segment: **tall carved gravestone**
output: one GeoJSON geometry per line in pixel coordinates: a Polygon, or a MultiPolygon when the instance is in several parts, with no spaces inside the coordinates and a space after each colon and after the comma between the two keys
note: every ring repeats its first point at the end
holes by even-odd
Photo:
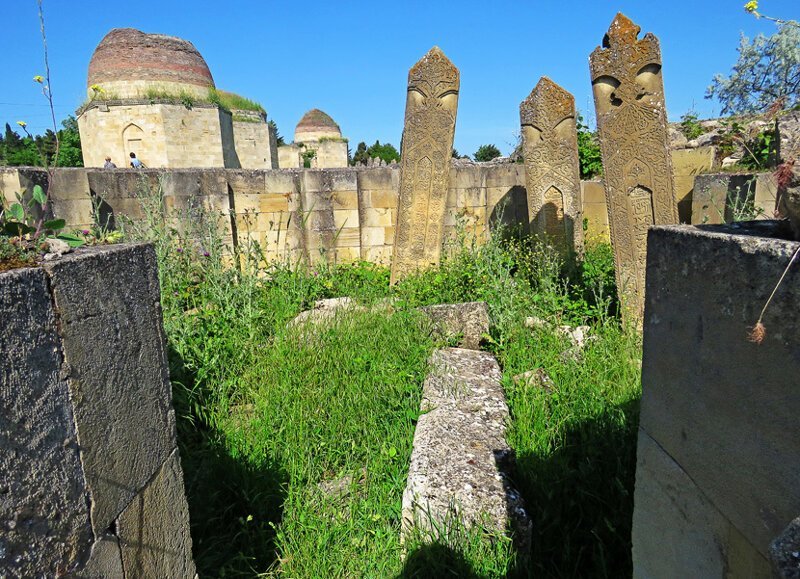
{"type": "Polygon", "coordinates": [[[417,270],[438,262],[441,254],[443,226],[454,135],[460,79],[459,72],[438,47],[434,47],[409,70],[407,100],[401,157],[400,189],[391,275],[392,283],[417,270]]]}
{"type": "Polygon", "coordinates": [[[520,118],[526,176],[529,221],[532,233],[546,236],[558,248],[565,252],[581,251],[583,239],[576,115],[573,96],[547,77],[542,77],[528,97],[520,105],[520,118]]]}
{"type": "Polygon", "coordinates": [[[647,230],[651,225],[678,224],[668,138],[659,41],[651,32],[638,40],[640,28],[620,12],[612,22],[602,46],[594,50],[590,57],[590,68],[602,157],[611,239],[614,250],[617,283],[624,314],[629,319],[641,320],[643,312],[647,230]]]}

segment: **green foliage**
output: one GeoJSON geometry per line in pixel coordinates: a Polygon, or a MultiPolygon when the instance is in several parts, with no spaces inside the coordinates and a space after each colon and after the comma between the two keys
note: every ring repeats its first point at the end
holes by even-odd
{"type": "Polygon", "coordinates": [[[582,115],[579,113],[576,120],[578,149],[580,172],[580,178],[586,180],[601,176],[603,172],[601,151],[598,139],[595,132],[589,130],[588,125],[584,124],[582,115]]]}
{"type": "Polygon", "coordinates": [[[9,237],[0,234],[0,272],[10,269],[32,266],[36,263],[36,253],[19,243],[17,239],[9,237]]]}
{"type": "Polygon", "coordinates": [[[51,218],[48,214],[48,197],[41,185],[35,183],[29,196],[16,193],[16,202],[6,203],[0,198],[0,270],[33,262],[41,251],[47,248],[40,243],[47,238],[57,238],[76,248],[84,244],[84,240],[73,235],[61,232],[65,226],[65,220],[51,218]]]}
{"type": "Polygon", "coordinates": [[[719,134],[719,140],[717,144],[719,153],[722,157],[726,157],[732,154],[737,148],[737,144],[742,142],[744,138],[744,127],[738,121],[730,119],[725,119],[720,122],[722,126],[719,134]]]}
{"type": "Polygon", "coordinates": [[[475,153],[474,156],[475,161],[482,162],[486,162],[502,156],[501,152],[495,145],[491,144],[484,144],[486,145],[481,145],[475,153]]]}
{"type": "Polygon", "coordinates": [[[262,113],[266,112],[262,105],[255,101],[231,92],[219,90],[212,88],[209,89],[208,102],[218,105],[219,107],[229,111],[237,110],[252,111],[262,113]]]}
{"type": "Polygon", "coordinates": [[[303,168],[310,168],[312,160],[316,157],[316,150],[311,149],[307,149],[301,153],[301,157],[303,161],[303,168]]]}
{"type": "Polygon", "coordinates": [[[382,144],[377,140],[373,145],[367,147],[365,142],[359,142],[357,146],[356,151],[352,158],[352,164],[355,165],[361,163],[368,163],[371,158],[380,158],[387,164],[400,160],[400,154],[394,146],[389,143],[382,144]]]}
{"type": "Polygon", "coordinates": [[[695,139],[706,132],[698,120],[698,116],[692,111],[689,111],[681,117],[680,129],[683,135],[689,140],[695,139]]]}
{"type": "Polygon", "coordinates": [[[366,143],[362,141],[357,144],[356,150],[351,159],[350,164],[354,166],[359,164],[363,164],[368,162],[369,158],[367,152],[367,147],[366,143]]]}
{"type": "Polygon", "coordinates": [[[274,132],[276,138],[277,146],[285,146],[286,144],[284,138],[280,134],[277,125],[274,120],[270,119],[268,122],[268,124],[274,132]]]}
{"type": "Polygon", "coordinates": [[[800,104],[800,27],[797,22],[790,21],[778,25],[778,32],[768,37],[760,34],[751,41],[742,34],[738,49],[739,57],[730,75],[726,77],[720,74],[715,76],[706,93],[706,98],[715,98],[722,104],[722,115],[761,112],[776,105],[782,108],[791,108],[800,104]]]}
{"type": "Polygon", "coordinates": [[[738,164],[752,170],[764,170],[775,167],[777,163],[777,147],[780,139],[776,137],[776,130],[764,130],[748,142],[744,143],[744,148],[745,154],[738,164]]]}
{"type": "Polygon", "coordinates": [[[76,119],[72,116],[68,116],[62,123],[62,129],[57,132],[60,143],[59,157],[55,160],[56,136],[52,130],[48,130],[42,135],[34,135],[21,137],[6,123],[5,132],[0,138],[0,165],[13,166],[46,166],[53,165],[61,167],[79,167],[83,166],[80,137],[76,119]]]}

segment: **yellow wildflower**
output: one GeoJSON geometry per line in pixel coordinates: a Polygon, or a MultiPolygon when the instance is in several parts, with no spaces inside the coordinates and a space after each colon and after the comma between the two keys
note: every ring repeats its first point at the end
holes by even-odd
{"type": "Polygon", "coordinates": [[[44,79],[43,76],[39,75],[37,75],[33,77],[34,82],[41,83],[39,84],[43,83],[44,79]]]}
{"type": "Polygon", "coordinates": [[[28,124],[24,121],[17,121],[17,125],[18,125],[24,129],[27,125],[28,124]]]}
{"type": "Polygon", "coordinates": [[[749,13],[754,13],[758,8],[758,1],[756,0],[749,0],[744,6],[745,11],[749,13]]]}

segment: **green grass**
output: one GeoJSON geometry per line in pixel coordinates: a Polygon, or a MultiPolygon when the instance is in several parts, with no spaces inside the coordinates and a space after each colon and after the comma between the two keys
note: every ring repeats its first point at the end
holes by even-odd
{"type": "MultiPolygon", "coordinates": [[[[192,93],[149,87],[142,96],[143,99],[155,102],[164,102],[174,104],[182,104],[188,108],[203,104],[212,104],[228,111],[238,110],[265,113],[265,109],[260,103],[233,93],[212,88],[209,89],[207,97],[199,97],[192,93]]],[[[113,101],[120,100],[117,95],[103,91],[98,91],[85,101],[78,110],[82,111],[94,101],[113,101]]],[[[239,114],[237,120],[244,120],[248,122],[258,122],[239,114]]]]}
{"type": "Polygon", "coordinates": [[[209,90],[209,101],[229,111],[236,110],[254,111],[255,112],[263,113],[266,111],[261,104],[257,102],[234,93],[213,88],[209,90]]]}
{"type": "MultiPolygon", "coordinates": [[[[589,247],[585,260],[566,265],[549,247],[524,239],[497,236],[482,246],[463,236],[455,240],[441,266],[390,287],[388,269],[369,264],[254,267],[255,260],[243,259],[241,269],[230,268],[212,220],[194,214],[177,226],[160,212],[161,200],[143,196],[145,222],[129,229],[129,235],[154,240],[159,258],[164,318],[196,560],[201,576],[382,577],[624,576],[630,574],[630,530],[639,386],[640,343],[637,335],[623,330],[617,318],[610,247],[589,247]],[[499,357],[512,418],[507,436],[518,457],[514,481],[526,499],[534,524],[532,552],[515,557],[507,540],[453,521],[430,536],[416,534],[400,545],[400,509],[427,358],[436,345],[414,308],[419,305],[480,299],[488,302],[493,324],[485,346],[499,357]],[[344,295],[367,305],[387,296],[397,298],[395,312],[366,310],[348,314],[312,333],[286,323],[317,299],[344,295]],[[561,357],[568,345],[554,329],[529,330],[523,320],[532,314],[557,324],[590,323],[594,337],[579,360],[561,357]],[[556,385],[552,392],[514,384],[513,375],[537,367],[545,368],[556,385]],[[339,492],[324,492],[324,486],[339,482],[339,492]]],[[[249,256],[258,255],[257,248],[242,249],[249,256]]]]}

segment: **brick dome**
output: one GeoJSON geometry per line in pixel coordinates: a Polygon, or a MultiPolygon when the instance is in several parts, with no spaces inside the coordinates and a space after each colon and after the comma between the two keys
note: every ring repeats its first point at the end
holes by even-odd
{"type": "Polygon", "coordinates": [[[321,138],[341,138],[341,130],[337,123],[326,113],[318,109],[312,109],[305,114],[297,125],[295,131],[295,142],[302,142],[305,140],[318,140],[321,138]]]}
{"type": "Polygon", "coordinates": [[[214,87],[213,77],[204,59],[192,43],[179,38],[160,34],[148,34],[132,28],[118,28],[110,31],[99,43],[90,61],[87,84],[90,96],[94,92],[91,87],[96,85],[120,98],[141,96],[149,87],[167,91],[179,91],[183,90],[197,94],[207,94],[209,88],[214,87]]]}

